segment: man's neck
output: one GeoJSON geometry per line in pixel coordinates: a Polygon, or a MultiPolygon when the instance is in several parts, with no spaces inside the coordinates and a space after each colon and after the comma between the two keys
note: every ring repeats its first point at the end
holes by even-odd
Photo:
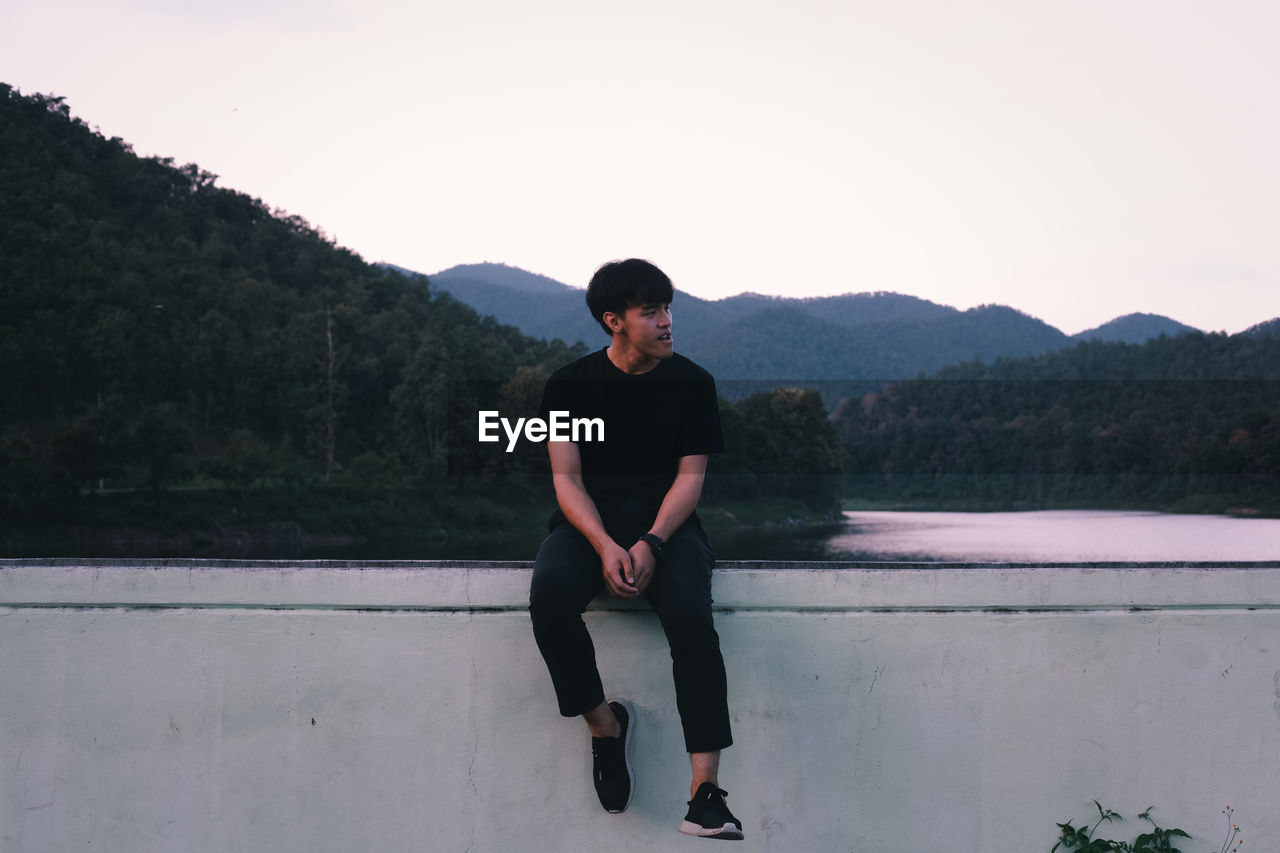
{"type": "Polygon", "coordinates": [[[606,354],[610,361],[622,372],[635,375],[647,373],[657,367],[661,360],[650,356],[645,355],[627,345],[625,339],[614,336],[612,344],[606,349],[606,354]]]}

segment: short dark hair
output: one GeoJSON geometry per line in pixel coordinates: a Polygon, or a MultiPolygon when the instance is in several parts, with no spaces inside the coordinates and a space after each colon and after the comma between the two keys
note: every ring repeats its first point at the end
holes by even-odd
{"type": "Polygon", "coordinates": [[[673,300],[674,290],[670,278],[653,264],[645,260],[633,258],[608,263],[599,268],[592,278],[586,292],[586,302],[592,315],[606,332],[612,334],[602,317],[607,312],[622,315],[629,307],[654,303],[669,303],[673,300]]]}

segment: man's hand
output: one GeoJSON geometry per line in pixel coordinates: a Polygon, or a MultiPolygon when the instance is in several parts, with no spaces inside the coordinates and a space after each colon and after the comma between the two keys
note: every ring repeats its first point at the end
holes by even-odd
{"type": "Polygon", "coordinates": [[[628,552],[631,560],[631,564],[634,571],[634,585],[638,593],[643,593],[651,583],[657,564],[657,558],[649,544],[639,539],[628,552]]]}
{"type": "Polygon", "coordinates": [[[553,482],[559,506],[567,519],[592,545],[600,557],[602,574],[607,589],[613,597],[623,599],[635,598],[641,592],[636,587],[631,555],[610,537],[602,524],[597,507],[585,488],[582,477],[580,451],[575,443],[547,442],[553,476],[553,482]]]}
{"type": "Polygon", "coordinates": [[[629,599],[637,597],[641,590],[636,584],[636,577],[631,554],[611,540],[601,552],[602,572],[606,586],[613,597],[621,599],[629,599]]]}

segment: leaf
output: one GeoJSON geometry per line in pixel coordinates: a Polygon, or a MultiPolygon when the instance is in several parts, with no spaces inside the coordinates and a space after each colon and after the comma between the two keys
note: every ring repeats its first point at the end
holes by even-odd
{"type": "Polygon", "coordinates": [[[1120,814],[1112,810],[1103,808],[1099,802],[1095,798],[1094,803],[1099,813],[1101,819],[1109,821],[1114,820],[1121,820],[1124,818],[1120,814]]]}

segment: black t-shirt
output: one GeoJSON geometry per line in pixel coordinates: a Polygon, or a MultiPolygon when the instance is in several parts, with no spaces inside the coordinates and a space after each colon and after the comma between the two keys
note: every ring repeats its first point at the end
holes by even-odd
{"type": "MultiPolygon", "coordinates": [[[[549,420],[551,412],[568,412],[569,419],[602,419],[604,441],[586,440],[587,432],[580,432],[577,444],[581,456],[584,485],[608,527],[620,514],[648,529],[674,479],[679,459],[683,456],[718,453],[725,451],[714,380],[708,372],[678,353],[644,374],[629,374],[615,367],[603,348],[555,371],[545,384],[541,406],[542,417],[549,420]]],[[[553,526],[564,518],[558,511],[552,518],[553,526]]]]}

